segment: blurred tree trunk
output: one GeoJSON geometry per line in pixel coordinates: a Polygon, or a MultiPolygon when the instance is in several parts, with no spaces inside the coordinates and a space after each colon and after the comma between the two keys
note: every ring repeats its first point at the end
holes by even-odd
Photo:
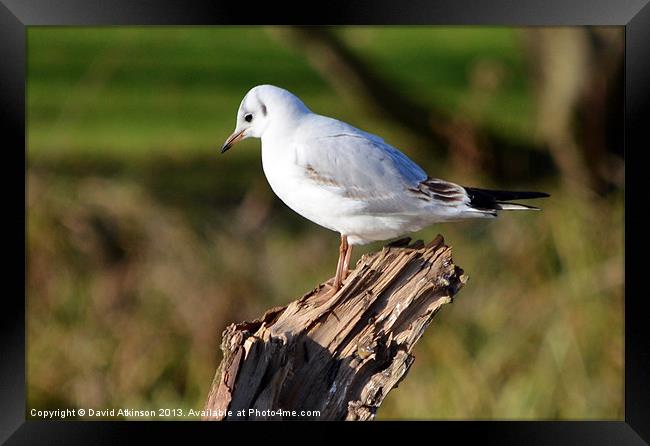
{"type": "MultiPolygon", "coordinates": [[[[401,93],[375,69],[351,49],[332,29],[325,27],[283,27],[269,29],[270,33],[303,53],[311,64],[321,75],[343,98],[363,107],[368,113],[388,119],[398,124],[418,140],[421,148],[426,147],[427,154],[433,153],[440,159],[450,159],[456,169],[467,176],[474,176],[479,172],[487,172],[493,176],[508,176],[511,180],[522,179],[530,180],[531,172],[527,166],[536,165],[533,175],[544,175],[552,164],[547,153],[532,145],[527,146],[507,141],[501,136],[487,129],[476,125],[475,121],[463,115],[453,115],[431,104],[423,104],[401,93]]],[[[482,88],[480,82],[472,88],[482,88]]],[[[474,109],[475,103],[465,108],[474,109]]]]}
{"type": "Polygon", "coordinates": [[[588,167],[604,188],[608,186],[624,187],[623,143],[624,121],[624,27],[587,27],[591,47],[590,69],[592,76],[579,112],[582,125],[582,146],[585,150],[588,167]]]}
{"type": "Polygon", "coordinates": [[[574,192],[584,194],[605,192],[609,186],[622,186],[622,162],[616,162],[617,152],[621,154],[623,108],[622,97],[623,37],[622,28],[607,28],[569,27],[563,28],[527,28],[523,33],[535,83],[538,107],[537,124],[539,136],[548,148],[566,183],[574,192]]]}
{"type": "Polygon", "coordinates": [[[489,87],[479,80],[488,71],[484,65],[475,71],[479,82],[472,81],[472,104],[465,104],[463,113],[451,115],[433,105],[423,104],[398,92],[389,81],[351,49],[332,29],[325,27],[283,27],[268,29],[271,33],[304,53],[311,64],[343,97],[363,107],[369,112],[392,120],[421,141],[420,145],[440,157],[448,157],[461,175],[470,176],[482,173],[515,181],[548,174],[554,164],[559,169],[564,180],[576,193],[605,192],[609,186],[622,186],[623,171],[622,154],[622,74],[623,36],[621,27],[528,28],[522,31],[538,101],[538,139],[526,144],[514,143],[481,126],[470,115],[481,107],[483,94],[489,87]]]}
{"type": "Polygon", "coordinates": [[[268,28],[271,33],[303,52],[313,67],[339,92],[341,96],[361,105],[373,114],[389,118],[403,127],[415,136],[427,142],[438,155],[442,154],[448,142],[448,136],[432,126],[432,123],[447,122],[448,118],[443,112],[423,105],[401,94],[394,88],[353,51],[328,27],[281,27],[283,28],[268,28]]]}
{"type": "MultiPolygon", "coordinates": [[[[412,350],[442,305],[450,302],[466,280],[462,270],[453,264],[450,248],[444,245],[443,237],[439,236],[426,247],[420,240],[407,247],[391,245],[380,252],[363,256],[340,290],[335,294],[324,284],[284,307],[269,309],[259,320],[230,325],[223,334],[222,348],[224,356],[215,376],[205,407],[204,420],[275,419],[372,420],[384,398],[405,376],[414,360],[412,350]],[[269,413],[276,410],[297,411],[295,415],[269,413]],[[316,414],[300,414],[302,410],[320,412],[316,414]]],[[[411,239],[401,239],[403,245],[411,239]]]]}

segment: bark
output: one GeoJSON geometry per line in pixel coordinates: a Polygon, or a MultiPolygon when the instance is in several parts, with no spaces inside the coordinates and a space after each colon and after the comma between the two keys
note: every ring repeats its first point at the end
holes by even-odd
{"type": "Polygon", "coordinates": [[[323,284],[284,307],[272,308],[257,320],[230,325],[223,333],[222,349],[224,356],[213,381],[206,404],[203,418],[207,420],[274,419],[366,420],[373,419],[384,398],[406,375],[414,360],[413,349],[441,306],[450,302],[467,279],[462,270],[453,263],[450,249],[440,236],[426,246],[420,240],[408,246],[409,238],[385,247],[379,252],[363,256],[337,293],[333,293],[327,284],[323,284]],[[296,413],[277,413],[278,409],[296,413]],[[314,414],[300,411],[319,411],[314,414]]]}

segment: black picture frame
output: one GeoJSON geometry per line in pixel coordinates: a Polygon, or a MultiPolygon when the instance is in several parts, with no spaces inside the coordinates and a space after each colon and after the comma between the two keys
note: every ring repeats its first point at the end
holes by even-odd
{"type": "MultiPolygon", "coordinates": [[[[650,439],[650,325],[643,307],[645,297],[642,293],[643,263],[636,263],[634,254],[642,252],[646,241],[641,223],[647,206],[646,187],[636,182],[643,178],[643,151],[650,148],[650,132],[645,128],[650,122],[650,6],[647,0],[458,0],[395,2],[383,1],[294,2],[281,10],[275,1],[256,4],[241,1],[101,0],[0,0],[0,121],[3,127],[3,155],[11,157],[2,172],[5,194],[4,221],[10,225],[5,232],[5,279],[25,289],[27,271],[25,254],[26,240],[26,141],[25,121],[26,27],[54,25],[132,25],[323,24],[531,25],[625,25],[625,160],[626,164],[625,255],[625,413],[623,421],[563,421],[525,422],[505,421],[412,423],[408,429],[421,429],[421,434],[441,439],[450,436],[455,443],[477,438],[489,444],[647,444],[650,439]]],[[[143,427],[144,422],[70,422],[26,421],[25,330],[26,291],[21,294],[6,289],[0,312],[0,440],[12,444],[47,444],[58,443],[111,444],[124,442],[143,427]]],[[[174,429],[193,434],[236,429],[232,423],[147,423],[148,436],[159,429],[166,436],[174,429]]],[[[395,423],[371,423],[344,427],[351,431],[382,431],[395,423]]]]}

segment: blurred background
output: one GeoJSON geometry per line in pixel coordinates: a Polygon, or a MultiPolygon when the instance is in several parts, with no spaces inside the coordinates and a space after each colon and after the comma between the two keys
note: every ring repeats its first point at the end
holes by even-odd
{"type": "MultiPolygon", "coordinates": [[[[220,356],[221,333],[229,323],[254,319],[270,306],[285,305],[333,275],[338,253],[338,235],[302,219],[273,196],[261,169],[260,140],[246,140],[222,157],[217,150],[232,131],[239,102],[252,86],[269,82],[294,92],[315,112],[336,117],[382,137],[417,161],[429,174],[469,186],[547,191],[553,197],[539,202],[542,213],[509,213],[496,220],[436,225],[413,235],[428,242],[441,232],[453,250],[454,260],[471,278],[452,305],[444,307],[415,349],[416,362],[399,388],[388,394],[377,419],[623,419],[623,225],[624,171],[622,137],[623,28],[349,27],[303,29],[290,27],[114,27],[92,28],[28,27],[27,260],[28,408],[202,408],[220,356]]],[[[378,243],[356,250],[353,260],[382,246],[378,243]]]]}

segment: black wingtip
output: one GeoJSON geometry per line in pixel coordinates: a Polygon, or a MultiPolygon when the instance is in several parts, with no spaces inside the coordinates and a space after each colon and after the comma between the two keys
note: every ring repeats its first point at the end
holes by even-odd
{"type": "Polygon", "coordinates": [[[470,199],[470,204],[474,207],[480,209],[499,209],[499,205],[512,200],[516,200],[542,198],[550,197],[550,194],[544,192],[528,191],[506,191],[464,187],[470,199]]]}
{"type": "Polygon", "coordinates": [[[516,199],[529,199],[550,197],[550,194],[544,192],[530,191],[509,191],[474,188],[466,188],[465,188],[469,194],[473,193],[476,195],[486,195],[491,197],[498,201],[508,201],[516,199]]]}

